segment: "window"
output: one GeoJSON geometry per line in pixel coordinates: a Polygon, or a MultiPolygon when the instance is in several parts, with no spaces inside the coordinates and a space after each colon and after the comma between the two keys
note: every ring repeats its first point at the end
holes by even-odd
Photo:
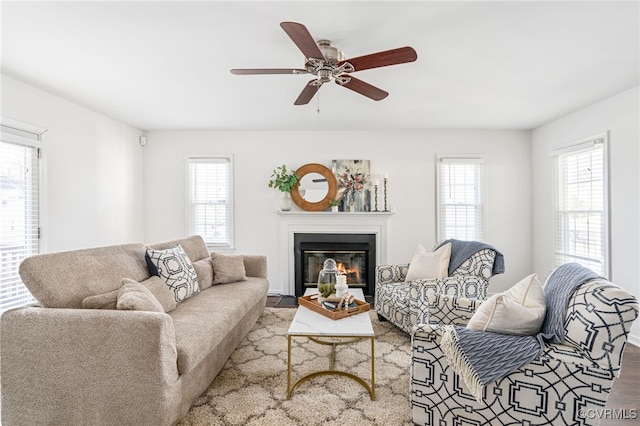
{"type": "Polygon", "coordinates": [[[18,267],[22,260],[39,252],[40,238],[39,215],[39,150],[36,146],[41,136],[37,134],[2,125],[0,145],[0,312],[35,301],[20,279],[18,272],[18,267]]]}
{"type": "Polygon", "coordinates": [[[471,240],[482,241],[486,238],[485,231],[485,197],[484,158],[478,157],[463,158],[459,157],[442,157],[437,158],[437,232],[439,241],[453,238],[461,240],[471,240]]]}
{"type": "Polygon", "coordinates": [[[188,157],[187,162],[187,227],[189,235],[201,235],[208,247],[222,249],[233,247],[232,204],[232,156],[221,156],[219,157],[188,157]]]}
{"type": "Polygon", "coordinates": [[[603,276],[608,277],[608,202],[606,146],[607,136],[603,134],[573,146],[553,152],[555,159],[555,258],[556,266],[571,262],[576,262],[603,276]]]}

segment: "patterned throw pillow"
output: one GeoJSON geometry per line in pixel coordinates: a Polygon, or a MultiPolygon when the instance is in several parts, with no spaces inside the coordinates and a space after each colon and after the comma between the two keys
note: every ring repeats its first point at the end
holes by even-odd
{"type": "Polygon", "coordinates": [[[190,260],[185,252],[179,244],[171,248],[164,250],[147,249],[146,255],[146,259],[150,274],[159,276],[173,292],[176,303],[181,303],[190,297],[200,292],[196,273],[190,260]]]}

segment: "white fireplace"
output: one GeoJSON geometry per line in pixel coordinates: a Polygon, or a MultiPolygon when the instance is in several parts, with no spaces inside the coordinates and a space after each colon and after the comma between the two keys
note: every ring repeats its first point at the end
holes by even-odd
{"type": "Polygon", "coordinates": [[[353,234],[374,234],[376,238],[376,265],[383,264],[387,262],[387,220],[394,213],[390,212],[365,212],[359,213],[337,212],[321,212],[292,211],[290,212],[277,212],[281,220],[278,245],[279,249],[279,259],[280,277],[284,277],[287,281],[283,286],[284,294],[295,295],[295,263],[294,238],[296,233],[353,234]]]}

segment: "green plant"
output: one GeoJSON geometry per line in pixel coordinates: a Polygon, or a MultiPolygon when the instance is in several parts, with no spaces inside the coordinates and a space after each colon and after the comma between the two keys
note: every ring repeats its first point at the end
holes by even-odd
{"type": "Polygon", "coordinates": [[[320,293],[323,297],[328,297],[332,294],[335,294],[336,292],[334,283],[323,283],[325,284],[320,284],[318,285],[318,289],[320,293]]]}
{"type": "Polygon", "coordinates": [[[279,190],[283,192],[290,192],[295,186],[299,182],[300,178],[293,170],[288,170],[285,164],[279,166],[274,170],[268,185],[270,188],[274,188],[279,190]]]}
{"type": "Polygon", "coordinates": [[[329,201],[329,204],[331,207],[338,206],[342,203],[342,199],[334,199],[329,201]]]}

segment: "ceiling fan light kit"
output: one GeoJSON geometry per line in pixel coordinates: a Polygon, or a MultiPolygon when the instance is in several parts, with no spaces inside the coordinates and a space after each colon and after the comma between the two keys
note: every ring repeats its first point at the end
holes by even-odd
{"type": "Polygon", "coordinates": [[[301,105],[308,104],[322,85],[333,80],[337,84],[376,101],[383,99],[388,96],[387,92],[352,76],[350,74],[357,71],[411,62],[417,60],[417,55],[414,49],[408,46],[362,56],[345,60],[345,54],[329,40],[323,39],[315,41],[303,24],[292,22],[283,22],[279,24],[305,56],[306,60],[304,69],[278,68],[254,69],[231,69],[231,73],[237,75],[282,74],[311,74],[317,77],[307,83],[293,105],[301,105]]]}
{"type": "Polygon", "coordinates": [[[322,39],[315,42],[318,46],[326,61],[331,63],[336,64],[344,60],[344,55],[342,51],[333,45],[333,43],[329,40],[322,39]]]}

